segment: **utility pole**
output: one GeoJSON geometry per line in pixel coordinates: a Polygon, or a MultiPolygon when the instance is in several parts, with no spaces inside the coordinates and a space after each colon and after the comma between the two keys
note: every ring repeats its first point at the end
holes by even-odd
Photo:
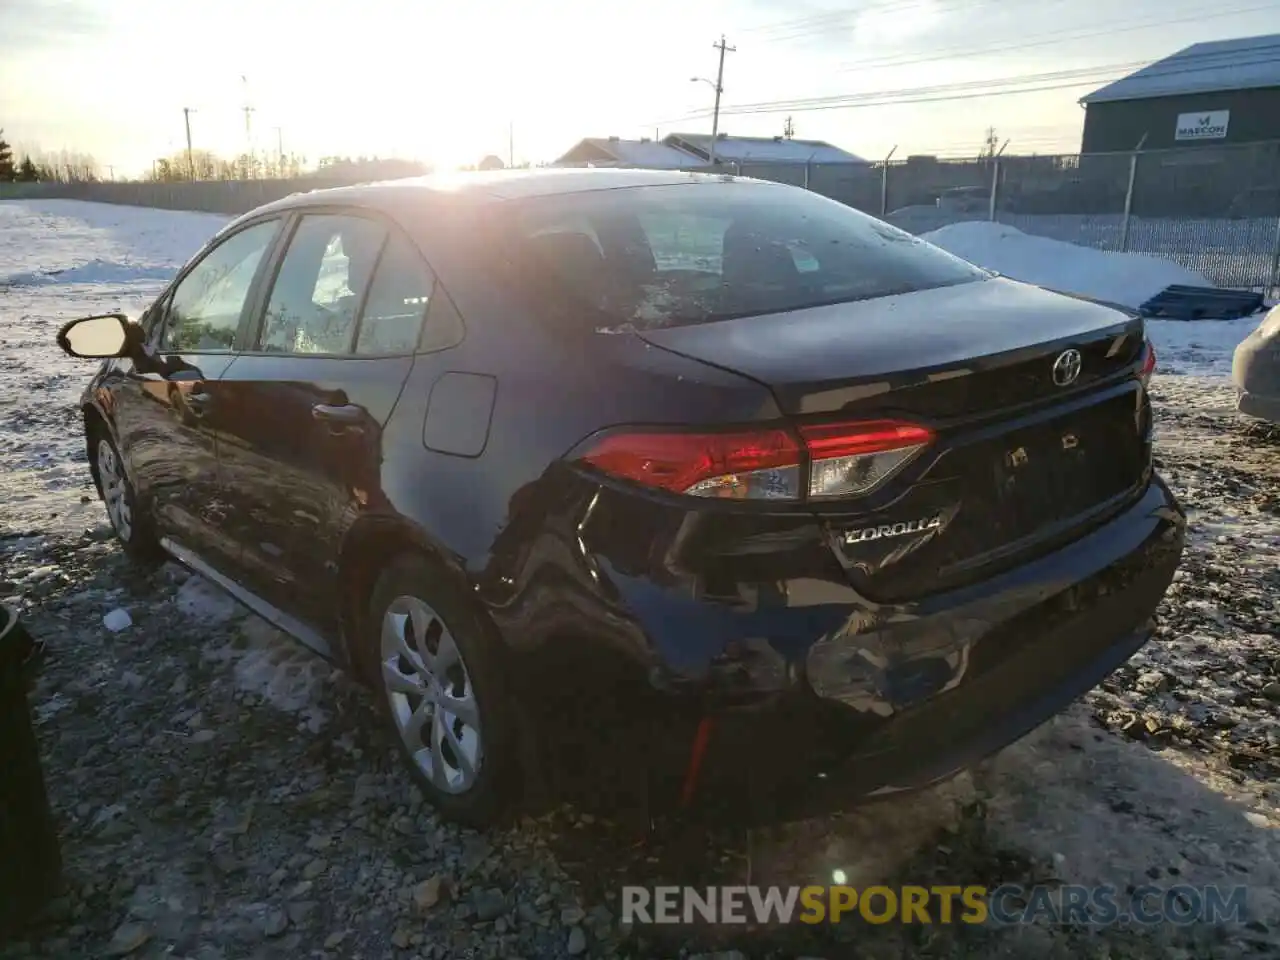
{"type": "Polygon", "coordinates": [[[713,47],[719,51],[717,78],[715,86],[715,96],[710,157],[710,162],[714,166],[716,162],[716,152],[721,95],[723,91],[723,79],[725,56],[726,52],[736,52],[736,48],[727,46],[724,34],[713,47]]]}
{"type": "Polygon", "coordinates": [[[720,103],[723,86],[724,61],[726,52],[736,52],[736,48],[727,46],[723,33],[720,40],[712,46],[719,51],[719,57],[717,74],[714,82],[706,78],[696,76],[691,78],[691,82],[704,82],[711,86],[715,92],[711,141],[708,157],[709,162],[713,167],[716,162],[716,147],[718,134],[720,103]]]}
{"type": "Polygon", "coordinates": [[[783,134],[784,138],[789,140],[794,138],[795,129],[794,128],[793,118],[789,115],[785,121],[783,134]]]}
{"type": "Polygon", "coordinates": [[[275,126],[274,129],[277,135],[277,144],[279,172],[280,177],[284,178],[284,156],[282,134],[282,128],[279,126],[275,126]]]}
{"type": "Polygon", "coordinates": [[[514,122],[509,120],[508,157],[508,168],[514,168],[514,122]]]}
{"type": "Polygon", "coordinates": [[[989,158],[993,158],[996,154],[997,145],[999,140],[994,127],[988,127],[984,145],[983,156],[989,158]]]}
{"type": "Polygon", "coordinates": [[[191,128],[190,127],[190,113],[195,112],[193,108],[183,107],[186,136],[186,149],[189,180],[195,180],[193,158],[191,128]]]}
{"type": "Polygon", "coordinates": [[[114,182],[114,165],[108,165],[109,179],[114,182]]]}
{"type": "Polygon", "coordinates": [[[246,150],[251,152],[252,148],[251,119],[251,115],[255,108],[250,104],[247,78],[243,74],[241,78],[244,86],[245,96],[245,103],[242,109],[245,115],[246,143],[246,150]]]}

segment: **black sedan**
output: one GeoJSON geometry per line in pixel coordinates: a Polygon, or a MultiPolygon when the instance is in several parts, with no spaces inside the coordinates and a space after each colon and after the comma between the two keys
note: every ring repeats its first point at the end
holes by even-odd
{"type": "Polygon", "coordinates": [[[931,784],[1012,742],[1095,685],[1144,644],[1184,546],[1184,513],[1153,469],[1148,381],[1156,361],[1140,320],[1110,307],[996,277],[875,219],[801,189],[737,178],[647,171],[557,170],[388,183],[299,194],[241,216],[210,241],[136,324],[116,315],[72,321],[58,336],[68,354],[106,359],[82,398],[90,467],[120,541],[139,563],[172,556],[374,688],[414,777],[442,813],[481,825],[538,797],[593,783],[647,809],[713,810],[717,796],[765,820],[797,817],[931,784]]]}

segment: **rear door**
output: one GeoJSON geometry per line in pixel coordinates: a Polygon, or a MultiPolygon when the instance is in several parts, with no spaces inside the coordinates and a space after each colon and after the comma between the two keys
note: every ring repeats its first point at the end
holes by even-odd
{"type": "Polygon", "coordinates": [[[291,235],[261,300],[260,316],[245,350],[225,372],[220,387],[235,415],[233,428],[223,438],[219,453],[232,515],[230,529],[240,548],[241,581],[258,596],[324,634],[337,631],[338,562],[342,535],[357,514],[381,504],[382,431],[412,366],[422,320],[435,280],[411,243],[390,222],[360,210],[339,209],[301,215],[291,226],[291,235]]]}

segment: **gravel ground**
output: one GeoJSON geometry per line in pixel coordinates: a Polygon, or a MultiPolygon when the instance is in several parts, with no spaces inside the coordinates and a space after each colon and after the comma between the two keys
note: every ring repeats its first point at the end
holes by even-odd
{"type": "MultiPolygon", "coordinates": [[[[753,835],[690,835],[663,826],[651,837],[565,809],[486,836],[442,824],[422,805],[375,721],[369,696],[203,582],[171,564],[147,577],[132,573],[103,523],[78,533],[26,530],[0,539],[0,591],[51,650],[31,699],[67,859],[68,889],[31,940],[0,951],[0,956],[275,957],[470,957],[653,956],[739,950],[746,956],[847,956],[852,941],[865,956],[1092,956],[1255,955],[1280,947],[1277,781],[1279,768],[1280,464],[1278,437],[1229,413],[1229,393],[1215,383],[1172,377],[1158,381],[1162,469],[1192,506],[1193,548],[1163,609],[1160,636],[1075,709],[968,775],[912,799],[753,835]],[[615,921],[617,889],[628,883],[801,883],[828,878],[837,866],[852,882],[1137,882],[1249,884],[1250,919],[1239,928],[1086,929],[1040,926],[1017,929],[875,927],[864,925],[726,932],[726,928],[624,931],[615,921]],[[101,619],[117,607],[129,611],[132,625],[112,634],[101,619]]],[[[63,412],[49,409],[45,428],[59,429],[63,412]]]]}
{"type": "MultiPolygon", "coordinates": [[[[112,539],[92,490],[71,404],[87,368],[66,365],[50,348],[60,309],[36,286],[0,286],[0,317],[23,321],[0,329],[0,594],[49,647],[31,701],[66,860],[66,891],[24,941],[0,947],[0,957],[291,958],[814,957],[1240,958],[1280,956],[1280,433],[1237,416],[1222,378],[1156,377],[1160,467],[1190,510],[1192,546],[1162,609],[1160,633],[1137,657],[1071,710],[973,771],[931,791],[834,817],[745,834],[660,827],[651,834],[564,809],[484,835],[443,824],[422,804],[375,719],[370,696],[204,582],[171,564],[148,576],[132,572],[112,539]],[[762,929],[691,927],[624,929],[616,920],[621,885],[826,882],[837,869],[853,884],[1029,883],[1248,885],[1248,914],[1239,925],[1135,928],[1036,924],[1017,928],[843,924],[762,929]],[[118,633],[105,628],[103,617],[122,608],[133,621],[118,633]]],[[[83,313],[145,296],[143,288],[105,286],[81,292],[83,313]]],[[[114,221],[87,238],[78,263],[127,262],[100,239],[114,221]]],[[[173,246],[169,219],[156,215],[156,257],[173,246]]]]}

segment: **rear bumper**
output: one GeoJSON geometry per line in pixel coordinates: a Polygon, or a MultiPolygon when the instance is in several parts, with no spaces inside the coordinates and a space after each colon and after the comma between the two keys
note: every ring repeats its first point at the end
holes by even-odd
{"type": "Polygon", "coordinates": [[[1004,576],[930,601],[928,610],[902,634],[904,646],[929,633],[971,636],[964,650],[965,668],[951,687],[880,715],[866,709],[866,698],[828,699],[811,690],[799,690],[762,710],[725,711],[716,716],[698,788],[707,806],[718,807],[717,799],[731,799],[756,819],[795,819],[845,807],[862,800],[925,787],[948,778],[1026,734],[1091,689],[1137,651],[1151,635],[1154,613],[1178,566],[1185,541],[1185,519],[1171,492],[1157,479],[1139,502],[1101,529],[1067,547],[1004,576]]]}
{"type": "MultiPolygon", "coordinates": [[[[1181,560],[1186,519],[1168,488],[1157,477],[1138,501],[1098,529],[1056,552],[982,582],[907,605],[874,607],[863,600],[780,607],[768,622],[789,625],[789,638],[811,629],[805,648],[784,644],[742,644],[736,657],[722,656],[698,678],[653,668],[639,684],[627,671],[609,676],[583,670],[585,695],[566,711],[563,700],[542,702],[544,749],[551,755],[573,755],[588,775],[592,797],[603,781],[613,803],[643,802],[650,810],[680,808],[690,787],[697,787],[686,813],[741,817],[766,822],[811,816],[941,781],[1024,735],[1089,690],[1134,653],[1150,636],[1153,615],[1181,560]],[[707,726],[704,751],[693,746],[707,726]]],[[[688,627],[673,610],[666,622],[686,633],[688,627]]]]}
{"type": "Polygon", "coordinates": [[[1280,424],[1280,393],[1274,396],[1265,396],[1241,390],[1238,394],[1237,408],[1240,412],[1250,416],[1280,424]]]}
{"type": "Polygon", "coordinates": [[[860,741],[851,729],[841,750],[835,737],[824,749],[810,751],[801,734],[789,746],[804,755],[803,761],[763,778],[755,765],[761,756],[778,756],[785,747],[770,723],[736,723],[734,717],[715,727],[719,752],[706,761],[707,775],[699,787],[704,809],[723,810],[726,801],[754,821],[790,820],[816,816],[886,796],[921,789],[948,779],[1027,734],[1066,708],[1125,662],[1149,639],[1154,623],[1150,616],[1168,584],[1159,571],[1151,571],[1128,591],[1030,638],[1003,664],[975,681],[890,720],[860,741]]]}
{"type": "Polygon", "coordinates": [[[1079,539],[982,581],[901,603],[874,603],[852,588],[820,526],[761,520],[755,536],[716,540],[717,517],[648,508],[635,497],[597,498],[595,486],[563,487],[562,506],[494,583],[480,595],[509,650],[510,683],[525,716],[531,778],[543,790],[610,806],[679,807],[692,784],[695,809],[772,820],[805,816],[942,780],[1023,735],[1091,688],[1139,648],[1184,551],[1185,516],[1168,487],[1155,476],[1137,499],[1079,539]],[[724,541],[739,549],[734,566],[714,552],[724,541]],[[759,545],[761,554],[742,559],[742,545],[759,545]],[[711,591],[710,573],[732,574],[711,591]]]}
{"type": "Polygon", "coordinates": [[[1269,337],[1262,335],[1265,322],[1238,346],[1233,357],[1232,378],[1238,393],[1238,409],[1247,415],[1280,423],[1280,344],[1274,336],[1269,337]]]}

